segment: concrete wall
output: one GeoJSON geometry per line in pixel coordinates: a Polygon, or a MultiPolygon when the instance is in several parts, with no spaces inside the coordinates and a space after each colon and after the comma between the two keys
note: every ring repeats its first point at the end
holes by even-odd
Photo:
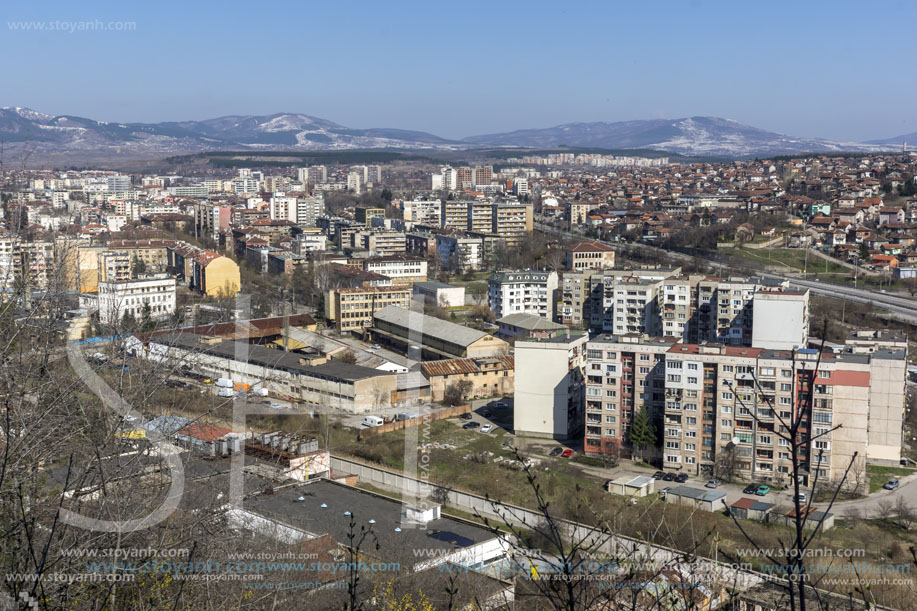
{"type": "Polygon", "coordinates": [[[867,458],[871,460],[897,462],[901,459],[902,430],[905,406],[904,390],[907,363],[905,359],[881,359],[873,355],[870,364],[870,407],[868,419],[868,437],[867,458]]]}

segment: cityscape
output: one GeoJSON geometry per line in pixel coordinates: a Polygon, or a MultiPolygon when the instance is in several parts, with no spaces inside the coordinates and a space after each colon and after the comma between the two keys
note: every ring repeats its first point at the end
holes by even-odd
{"type": "MultiPolygon", "coordinates": [[[[854,54],[838,47],[836,61],[880,79],[900,72],[912,7],[795,7],[799,24],[754,9],[707,2],[647,7],[468,6],[492,32],[465,32],[442,7],[296,7],[277,4],[276,41],[211,7],[150,7],[10,8],[5,15],[10,76],[0,107],[0,563],[0,609],[302,609],[360,611],[518,610],[801,611],[917,610],[917,151],[910,150],[913,86],[853,121],[855,100],[832,99],[830,60],[807,79],[821,106],[777,104],[769,92],[733,97],[769,64],[797,60],[835,31],[863,33],[854,54]],[[195,31],[184,50],[156,35],[169,68],[135,79],[151,27],[174,14],[176,35],[195,31]],[[68,52],[108,75],[72,82],[72,95],[50,96],[41,75],[68,52]],[[752,47],[769,25],[813,38],[765,59],[723,28],[740,24],[752,47]],[[682,79],[716,52],[726,84],[682,79]],[[632,43],[650,43],[621,22],[655,23],[661,46],[633,55],[632,43]],[[519,61],[524,47],[551,36],[564,53],[532,48],[533,72],[519,61]],[[293,78],[291,52],[308,43],[307,76],[293,78]],[[877,19],[899,34],[881,52],[877,19]],[[666,100],[659,79],[684,90],[666,100]],[[619,38],[592,47],[603,27],[619,38]],[[308,100],[310,114],[279,111],[308,100]],[[443,47],[439,61],[414,45],[443,47]],[[506,39],[514,17],[520,38],[506,39]],[[177,88],[154,90],[167,76],[177,88]]],[[[787,95],[803,77],[784,74],[775,95],[787,95]]]]}

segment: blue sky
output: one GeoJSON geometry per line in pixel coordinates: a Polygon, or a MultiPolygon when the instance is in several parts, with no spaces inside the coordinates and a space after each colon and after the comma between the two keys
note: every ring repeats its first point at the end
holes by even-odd
{"type": "Polygon", "coordinates": [[[607,121],[713,115],[792,135],[856,140],[887,137],[917,131],[917,81],[914,77],[914,27],[917,3],[904,0],[884,2],[754,2],[591,2],[366,2],[335,0],[286,2],[122,1],[40,1],[0,4],[0,54],[3,70],[0,106],[22,105],[53,114],[75,114],[109,121],[154,121],[210,118],[221,115],[302,112],[353,127],[395,127],[427,131],[449,138],[578,121],[607,121]],[[24,31],[13,24],[24,21],[63,22],[135,22],[133,31],[24,31]]]}

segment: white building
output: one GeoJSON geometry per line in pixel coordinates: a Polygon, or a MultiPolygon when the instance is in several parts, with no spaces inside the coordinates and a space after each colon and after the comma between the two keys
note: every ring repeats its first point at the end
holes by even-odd
{"type": "Polygon", "coordinates": [[[438,200],[413,200],[413,201],[403,201],[403,217],[405,221],[409,221],[414,223],[435,226],[440,226],[441,212],[441,202],[438,200]]]}
{"type": "Polygon", "coordinates": [[[350,172],[347,176],[347,190],[353,192],[357,194],[361,193],[363,181],[362,180],[362,174],[358,172],[350,172]]]}
{"type": "Polygon", "coordinates": [[[535,339],[515,342],[515,405],[513,426],[516,434],[562,439],[572,438],[582,432],[584,420],[584,369],[588,334],[570,334],[547,339],[535,339]]]}
{"type": "Polygon", "coordinates": [[[373,257],[364,261],[364,270],[383,275],[389,278],[395,283],[405,283],[422,282],[427,279],[427,261],[421,258],[397,255],[373,257]]]}
{"type": "Polygon", "coordinates": [[[773,290],[759,289],[754,295],[753,304],[752,347],[779,350],[791,350],[806,347],[809,328],[808,311],[809,291],[773,290]]]}
{"type": "Polygon", "coordinates": [[[461,307],[465,305],[465,288],[462,286],[454,286],[444,283],[436,281],[428,281],[426,282],[415,282],[413,285],[413,293],[414,297],[420,300],[428,300],[442,307],[461,307]]]}
{"type": "Polygon", "coordinates": [[[558,286],[558,274],[553,271],[524,270],[513,272],[496,272],[488,278],[488,304],[498,318],[515,313],[527,313],[551,319],[558,286]]]}
{"type": "Polygon", "coordinates": [[[110,324],[120,321],[126,314],[138,320],[142,319],[145,306],[149,306],[149,315],[151,319],[165,318],[175,313],[176,307],[176,280],[164,273],[148,277],[117,282],[99,282],[98,305],[100,322],[110,324]]]}

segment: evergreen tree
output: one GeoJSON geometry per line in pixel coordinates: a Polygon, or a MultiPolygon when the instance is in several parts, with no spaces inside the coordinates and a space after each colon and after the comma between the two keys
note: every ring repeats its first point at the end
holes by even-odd
{"type": "Polygon", "coordinates": [[[633,448],[639,452],[641,459],[646,448],[654,445],[656,440],[655,429],[651,423],[645,405],[640,408],[636,415],[632,424],[629,437],[630,442],[633,448]]]}

